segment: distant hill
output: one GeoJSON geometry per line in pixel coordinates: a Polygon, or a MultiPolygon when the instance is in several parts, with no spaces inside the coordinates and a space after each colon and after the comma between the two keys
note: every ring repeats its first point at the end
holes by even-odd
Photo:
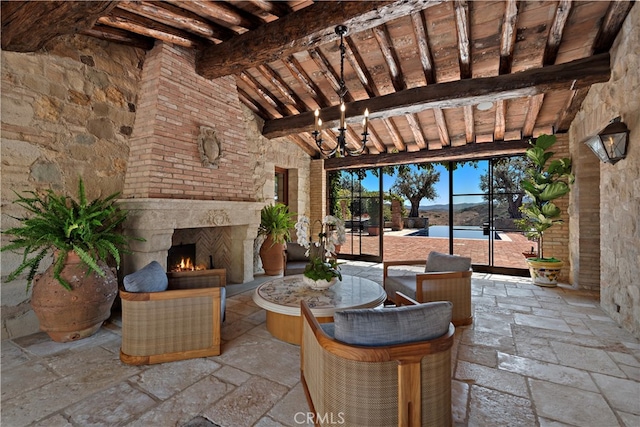
{"type": "MultiPolygon", "coordinates": [[[[419,208],[420,211],[449,211],[449,204],[435,204],[433,205],[420,205],[419,208]]],[[[486,203],[460,203],[458,204],[454,204],[454,211],[458,211],[479,206],[486,205],[486,203]]]]}

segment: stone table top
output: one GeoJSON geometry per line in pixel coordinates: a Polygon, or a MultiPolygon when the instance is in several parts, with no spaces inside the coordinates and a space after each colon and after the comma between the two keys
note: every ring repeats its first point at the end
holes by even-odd
{"type": "Polygon", "coordinates": [[[343,275],[343,279],[327,289],[319,290],[313,289],[306,285],[302,279],[303,275],[293,275],[274,279],[263,284],[257,288],[253,296],[254,303],[268,311],[293,316],[300,316],[300,301],[305,300],[309,305],[313,314],[317,317],[332,317],[335,311],[351,308],[366,308],[379,306],[386,300],[386,294],[381,286],[372,280],[354,276],[343,275]]]}

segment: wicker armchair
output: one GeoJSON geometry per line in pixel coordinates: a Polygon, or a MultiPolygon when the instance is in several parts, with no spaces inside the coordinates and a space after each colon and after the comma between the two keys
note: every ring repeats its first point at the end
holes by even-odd
{"type": "Polygon", "coordinates": [[[453,313],[452,322],[456,327],[472,324],[471,282],[472,270],[460,271],[440,271],[424,272],[425,260],[410,260],[408,261],[384,261],[383,266],[383,286],[388,295],[388,299],[395,302],[395,292],[401,292],[421,303],[444,300],[453,302],[453,313]],[[413,265],[412,269],[402,268],[413,265]]]}
{"type": "Polygon", "coordinates": [[[221,351],[221,325],[224,315],[226,276],[226,269],[216,269],[201,272],[175,273],[167,273],[169,285],[168,290],[160,292],[128,292],[120,290],[122,302],[122,342],[120,358],[123,363],[137,365],[161,363],[186,359],[219,355],[221,351]]]}
{"type": "MultiPolygon", "coordinates": [[[[455,327],[450,323],[446,323],[450,318],[451,310],[448,302],[448,316],[444,321],[444,335],[425,341],[379,346],[367,346],[346,344],[331,337],[325,330],[328,324],[321,327],[303,300],[301,307],[303,326],[303,335],[301,349],[301,378],[311,413],[315,415],[314,421],[316,426],[331,425],[338,423],[353,427],[426,426],[442,427],[452,425],[451,400],[451,349],[455,327]]],[[[399,296],[398,302],[408,301],[414,304],[418,302],[399,296]]]]}

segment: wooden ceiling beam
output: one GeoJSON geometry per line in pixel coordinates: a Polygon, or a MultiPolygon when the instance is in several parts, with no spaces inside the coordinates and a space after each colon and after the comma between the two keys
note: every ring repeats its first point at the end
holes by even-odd
{"type": "Polygon", "coordinates": [[[191,48],[204,44],[204,39],[189,33],[130,12],[120,9],[113,9],[109,15],[100,17],[97,21],[101,24],[118,28],[142,35],[154,38],[181,46],[191,48]]]}
{"type": "Polygon", "coordinates": [[[506,100],[497,100],[496,103],[495,116],[494,137],[494,141],[504,140],[506,123],[505,120],[505,106],[506,100]]]}
{"type": "Polygon", "coordinates": [[[420,11],[411,14],[412,23],[417,42],[421,62],[427,86],[428,85],[436,83],[434,64],[426,33],[426,25],[424,13],[420,11]]]}
{"type": "Polygon", "coordinates": [[[184,8],[202,17],[213,20],[225,26],[236,27],[240,27],[248,30],[252,30],[263,24],[261,20],[253,15],[236,8],[224,2],[197,0],[191,0],[187,1],[181,0],[167,0],[171,3],[179,7],[184,8]]]}
{"type": "Polygon", "coordinates": [[[249,2],[264,11],[279,18],[288,15],[291,11],[286,2],[278,1],[254,0],[249,0],[249,2]]]}
{"type": "Polygon", "coordinates": [[[573,92],[565,107],[561,112],[560,116],[557,122],[556,132],[564,132],[568,131],[570,126],[574,119],[589,91],[589,87],[584,87],[573,92]]]}
{"type": "Polygon", "coordinates": [[[90,29],[83,30],[79,33],[89,36],[108,41],[127,45],[145,50],[150,50],[154,45],[155,39],[120,29],[99,24],[96,24],[90,29]]]}
{"type": "Polygon", "coordinates": [[[533,136],[533,132],[535,127],[536,121],[543,103],[544,97],[544,93],[542,93],[537,95],[529,97],[528,107],[524,122],[522,129],[522,135],[524,138],[533,136]]]}
{"type": "Polygon", "coordinates": [[[529,146],[529,139],[506,142],[502,141],[479,144],[472,144],[455,147],[449,147],[438,150],[422,150],[414,152],[384,153],[373,155],[350,156],[344,157],[334,157],[324,161],[324,170],[341,170],[348,169],[380,167],[407,164],[431,162],[439,162],[488,159],[494,157],[512,156],[523,154],[529,146]]]}
{"type": "Polygon", "coordinates": [[[572,0],[561,0],[558,4],[554,18],[547,40],[543,56],[543,66],[554,64],[557,56],[564,32],[564,28],[572,9],[572,0]]]}
{"type": "Polygon", "coordinates": [[[439,138],[441,143],[441,147],[449,146],[451,143],[445,117],[443,112],[441,108],[433,108],[434,119],[436,123],[439,138]]]}
{"type": "Polygon", "coordinates": [[[511,69],[513,60],[513,56],[517,32],[517,28],[518,12],[520,1],[516,0],[507,0],[505,8],[505,12],[502,24],[501,40],[500,45],[500,54],[499,75],[511,73],[511,69]]]}
{"type": "MultiPolygon", "coordinates": [[[[340,76],[336,72],[331,65],[329,61],[322,53],[319,49],[311,49],[309,53],[311,57],[314,61],[325,77],[329,82],[336,92],[339,93],[341,88],[340,83],[340,76]]],[[[347,102],[353,102],[354,98],[348,90],[343,99],[347,102]]]]}
{"type": "Polygon", "coordinates": [[[455,12],[458,40],[459,54],[460,76],[461,79],[468,79],[472,77],[471,64],[470,35],[470,27],[469,8],[467,0],[455,0],[455,12]]]}
{"type": "Polygon", "coordinates": [[[32,52],[39,50],[51,39],[61,35],[72,34],[91,29],[95,24],[99,17],[112,11],[117,5],[118,1],[50,1],[46,2],[36,1],[2,1],[0,13],[1,17],[1,46],[3,51],[32,52]]]}
{"type": "Polygon", "coordinates": [[[326,107],[331,105],[328,99],[306,72],[298,61],[294,56],[283,59],[283,62],[291,74],[315,100],[319,107],[326,107]]]}
{"type": "Polygon", "coordinates": [[[247,72],[244,72],[239,75],[240,79],[256,93],[260,96],[278,112],[282,116],[287,116],[289,113],[286,107],[278,98],[274,96],[256,79],[252,75],[247,72]]]}
{"type": "Polygon", "coordinates": [[[250,109],[259,116],[264,119],[269,119],[273,117],[269,112],[251,97],[241,88],[237,86],[237,89],[240,101],[242,102],[250,109]]]}
{"type": "Polygon", "coordinates": [[[404,116],[407,119],[410,129],[413,134],[415,142],[419,149],[428,149],[428,145],[427,145],[418,116],[413,114],[409,114],[404,116]]]}
{"type": "MultiPolygon", "coordinates": [[[[535,95],[553,90],[579,89],[596,83],[608,81],[610,77],[610,58],[608,52],[597,55],[561,64],[504,75],[446,82],[409,89],[369,99],[350,102],[347,106],[348,122],[360,121],[365,108],[369,108],[370,120],[420,112],[427,109],[442,108],[453,108],[475,104],[535,95]]],[[[262,133],[267,137],[272,138],[311,130],[314,123],[313,112],[292,116],[266,122],[262,133]]],[[[340,116],[339,105],[322,109],[323,127],[335,127],[340,116]]]]}
{"type": "Polygon", "coordinates": [[[345,54],[347,59],[356,73],[365,90],[370,98],[381,95],[380,94],[363,59],[352,40],[348,35],[344,40],[345,42],[345,54]]]}
{"type": "Polygon", "coordinates": [[[406,146],[400,133],[397,127],[392,118],[382,119],[383,124],[384,124],[389,135],[396,149],[400,152],[406,150],[406,146]]]}
{"type": "Polygon", "coordinates": [[[400,63],[395,50],[393,47],[390,35],[386,26],[384,24],[380,26],[372,29],[374,36],[377,41],[389,72],[393,86],[396,91],[401,91],[406,89],[406,85],[399,63],[400,63]]]}
{"type": "Polygon", "coordinates": [[[368,131],[369,135],[369,139],[373,144],[376,149],[379,153],[387,152],[387,150],[386,146],[382,141],[380,137],[373,127],[369,124],[368,131]]]}
{"type": "MultiPolygon", "coordinates": [[[[442,3],[443,0],[388,0],[380,1],[313,2],[313,4],[249,32],[235,37],[223,44],[210,46],[200,52],[196,62],[196,69],[199,74],[210,79],[232,74],[237,74],[246,69],[254,67],[262,63],[272,62],[300,51],[306,50],[340,39],[335,32],[335,26],[341,24],[361,31],[375,27],[413,12],[442,3]]],[[[179,2],[186,5],[192,2],[179,2]]]]}
{"type": "Polygon", "coordinates": [[[464,111],[465,135],[466,139],[466,143],[475,143],[475,129],[474,122],[473,105],[466,105],[463,107],[464,111]]]}
{"type": "Polygon", "coordinates": [[[195,34],[214,42],[219,42],[227,39],[236,34],[231,31],[221,26],[211,24],[198,15],[187,10],[177,7],[165,2],[149,1],[132,1],[128,0],[118,2],[118,8],[137,14],[169,26],[174,26],[195,34]]]}
{"type": "Polygon", "coordinates": [[[609,7],[603,20],[593,45],[593,50],[594,54],[604,53],[609,51],[616,37],[619,32],[626,17],[634,3],[634,1],[621,0],[617,0],[610,2],[609,7]]]}
{"type": "Polygon", "coordinates": [[[304,111],[311,111],[312,109],[305,105],[297,94],[291,90],[285,81],[272,69],[267,65],[263,64],[258,66],[257,69],[263,76],[267,80],[286,98],[288,102],[294,106],[296,110],[295,114],[304,111]]]}

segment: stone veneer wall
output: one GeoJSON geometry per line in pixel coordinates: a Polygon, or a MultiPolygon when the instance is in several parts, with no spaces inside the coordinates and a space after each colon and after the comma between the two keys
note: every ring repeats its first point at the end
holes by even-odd
{"type": "MultiPolygon", "coordinates": [[[[637,51],[640,44],[640,7],[636,4],[632,8],[611,50],[612,75],[609,82],[592,86],[570,129],[573,151],[589,151],[590,155],[595,156],[582,142],[588,137],[596,134],[606,126],[612,118],[620,116],[630,130],[630,137],[627,157],[614,165],[599,163],[600,277],[601,307],[620,325],[640,338],[640,185],[640,78],[640,56],[637,51]]],[[[598,191],[596,186],[583,191],[598,191]]]]}
{"type": "MultiPolygon", "coordinates": [[[[153,53],[162,57],[163,68],[147,64],[144,51],[82,36],[55,38],[42,51],[30,54],[2,51],[2,229],[15,225],[9,215],[19,216],[25,213],[10,203],[15,197],[12,191],[52,189],[75,194],[79,174],[84,178],[89,198],[124,190],[126,171],[138,171],[142,164],[128,164],[130,143],[136,115],[154,120],[153,108],[156,116],[163,116],[169,124],[159,136],[165,139],[180,119],[171,116],[184,112],[173,108],[179,105],[158,95],[156,105],[142,105],[142,99],[153,100],[147,91],[156,91],[153,87],[140,88],[143,67],[152,67],[166,77],[172,73],[181,73],[180,81],[169,85],[168,94],[178,94],[185,103],[180,106],[191,113],[194,108],[212,109],[213,124],[192,119],[193,126],[210,125],[223,133],[221,139],[225,144],[229,135],[243,150],[226,145],[227,153],[217,171],[222,182],[239,181],[241,190],[238,194],[235,186],[206,195],[226,200],[252,200],[265,203],[274,202],[275,165],[289,170],[290,184],[289,201],[293,212],[305,212],[309,204],[309,157],[298,147],[282,139],[268,140],[261,136],[262,121],[238,102],[235,83],[231,78],[224,78],[212,86],[225,92],[210,103],[200,98],[198,108],[181,96],[194,90],[194,82],[200,78],[187,65],[193,60],[188,51],[162,46],[153,53]],[[238,162],[240,169],[222,167],[226,162],[238,162]]],[[[3,278],[19,264],[18,254],[2,253],[2,326],[1,339],[12,338],[38,332],[38,322],[29,305],[29,295],[25,294],[26,280],[5,283],[3,278]]],[[[141,126],[140,131],[136,128],[135,138],[144,138],[150,135],[150,130],[141,126]]],[[[197,151],[194,133],[180,135],[181,139],[190,140],[197,151]]],[[[193,147],[186,147],[181,143],[176,146],[182,154],[187,149],[194,156],[193,147]]],[[[174,187],[169,190],[173,197],[181,197],[181,193],[174,187]]],[[[187,197],[204,198],[204,191],[187,197]]],[[[133,195],[133,188],[127,188],[127,195],[133,195]]],[[[144,156],[143,149],[135,155],[144,156]]],[[[144,191],[150,194],[151,186],[144,191]]]]}
{"type": "MultiPolygon", "coordinates": [[[[55,38],[41,51],[33,53],[2,52],[1,123],[2,135],[1,147],[2,161],[2,229],[18,224],[10,216],[23,216],[26,212],[10,202],[16,199],[13,190],[19,192],[30,190],[40,191],[48,189],[76,196],[79,176],[83,178],[88,198],[103,196],[122,190],[129,151],[129,136],[132,132],[137,106],[138,87],[145,53],[138,49],[109,43],[82,36],[55,38]]],[[[3,252],[1,268],[2,275],[1,298],[2,339],[33,333],[38,330],[38,322],[30,307],[25,278],[6,283],[6,276],[19,265],[20,255],[3,252]]],[[[9,239],[2,235],[2,245],[9,239]]]]}

